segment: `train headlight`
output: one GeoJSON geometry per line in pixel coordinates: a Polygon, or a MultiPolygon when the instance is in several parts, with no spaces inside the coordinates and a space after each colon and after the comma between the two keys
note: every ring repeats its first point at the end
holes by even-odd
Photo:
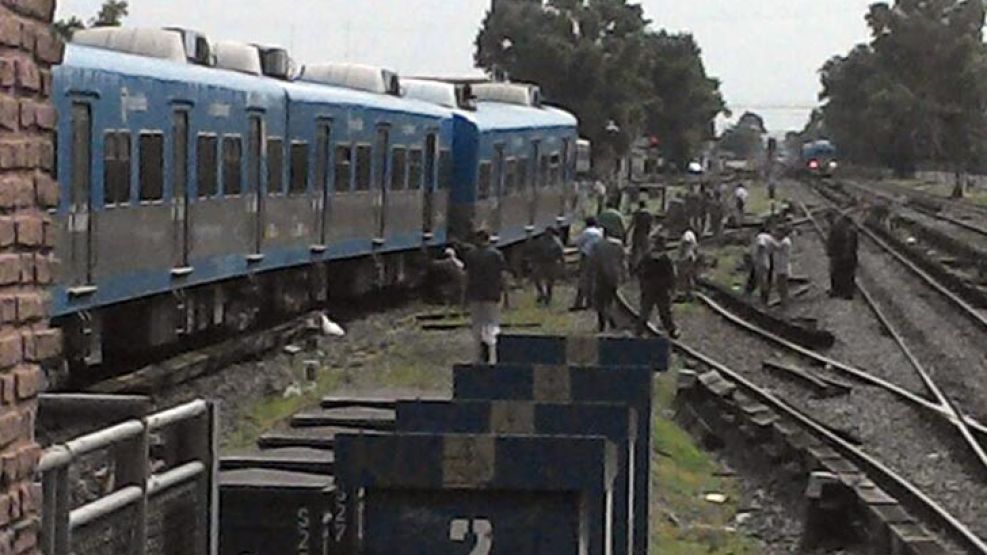
{"type": "Polygon", "coordinates": [[[835,169],[839,166],[838,165],[837,161],[833,160],[829,162],[829,168],[831,169],[835,169]]]}
{"type": "Polygon", "coordinates": [[[818,160],[810,160],[808,164],[808,167],[813,170],[815,170],[819,168],[819,164],[818,160]]]}

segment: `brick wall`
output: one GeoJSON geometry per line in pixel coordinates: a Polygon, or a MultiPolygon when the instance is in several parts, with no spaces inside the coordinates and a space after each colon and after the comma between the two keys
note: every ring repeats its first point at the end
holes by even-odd
{"type": "Polygon", "coordinates": [[[53,228],[46,210],[57,203],[58,187],[53,177],[55,110],[47,99],[51,89],[51,65],[59,62],[63,46],[49,31],[55,0],[0,0],[0,555],[37,553],[41,491],[32,480],[41,451],[33,439],[37,392],[43,387],[39,362],[57,354],[60,344],[58,333],[48,327],[45,288],[51,282],[54,265],[52,252],[53,228]]]}

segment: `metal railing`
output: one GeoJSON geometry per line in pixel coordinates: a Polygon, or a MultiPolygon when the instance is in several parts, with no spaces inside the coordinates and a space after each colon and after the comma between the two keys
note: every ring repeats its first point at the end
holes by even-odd
{"type": "Polygon", "coordinates": [[[130,533],[125,552],[131,555],[144,555],[149,552],[149,502],[158,495],[182,486],[193,485],[198,503],[194,510],[195,529],[202,533],[192,534],[193,550],[182,549],[190,555],[215,555],[218,551],[218,490],[217,483],[218,449],[217,443],[218,411],[213,403],[201,399],[139,419],[132,419],[49,448],[44,453],[39,464],[43,493],[41,544],[44,555],[66,555],[80,551],[73,535],[82,528],[107,519],[126,510],[131,511],[132,519],[120,525],[130,533]],[[112,490],[99,498],[76,507],[72,507],[70,470],[79,458],[105,451],[112,465],[112,490]],[[162,451],[151,459],[151,435],[166,437],[162,451]],[[156,466],[161,468],[156,472],[151,470],[156,466]]]}

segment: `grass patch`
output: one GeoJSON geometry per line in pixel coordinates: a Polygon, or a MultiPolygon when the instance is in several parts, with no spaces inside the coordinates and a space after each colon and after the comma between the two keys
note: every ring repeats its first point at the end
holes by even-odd
{"type": "Polygon", "coordinates": [[[671,409],[675,393],[676,371],[671,371],[656,379],[655,406],[653,421],[652,494],[651,498],[652,518],[650,552],[665,555],[719,554],[724,555],[754,554],[759,552],[756,541],[737,532],[732,525],[738,510],[739,488],[732,478],[717,475],[719,465],[697,446],[690,436],[672,421],[664,417],[665,412],[671,409]],[[726,503],[718,504],[704,500],[707,493],[719,493],[727,496],[726,503]]]}
{"type": "MultiPolygon", "coordinates": [[[[918,179],[897,179],[888,181],[895,185],[907,188],[911,188],[946,198],[950,198],[953,191],[953,183],[943,183],[926,181],[918,179]]],[[[963,200],[977,204],[987,206],[987,190],[976,188],[968,188],[963,200]]]]}

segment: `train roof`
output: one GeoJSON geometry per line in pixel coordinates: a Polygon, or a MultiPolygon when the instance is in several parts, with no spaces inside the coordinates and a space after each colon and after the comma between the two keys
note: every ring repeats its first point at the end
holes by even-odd
{"type": "Polygon", "coordinates": [[[575,128],[578,124],[577,119],[570,113],[560,109],[548,106],[538,108],[498,102],[478,102],[476,112],[462,112],[463,116],[475,122],[479,130],[484,131],[513,130],[524,130],[540,128],[561,128],[570,127],[575,128]]]}
{"type": "Polygon", "coordinates": [[[301,102],[323,103],[358,106],[386,111],[414,114],[442,118],[448,118],[452,116],[453,110],[441,106],[418,100],[368,92],[352,89],[303,81],[296,81],[284,84],[290,99],[301,102]]]}
{"type": "Polygon", "coordinates": [[[276,80],[259,77],[234,71],[148,57],[75,44],[67,44],[62,67],[103,71],[114,74],[155,79],[163,81],[204,85],[225,89],[274,95],[284,95],[283,83],[276,80]]]}

